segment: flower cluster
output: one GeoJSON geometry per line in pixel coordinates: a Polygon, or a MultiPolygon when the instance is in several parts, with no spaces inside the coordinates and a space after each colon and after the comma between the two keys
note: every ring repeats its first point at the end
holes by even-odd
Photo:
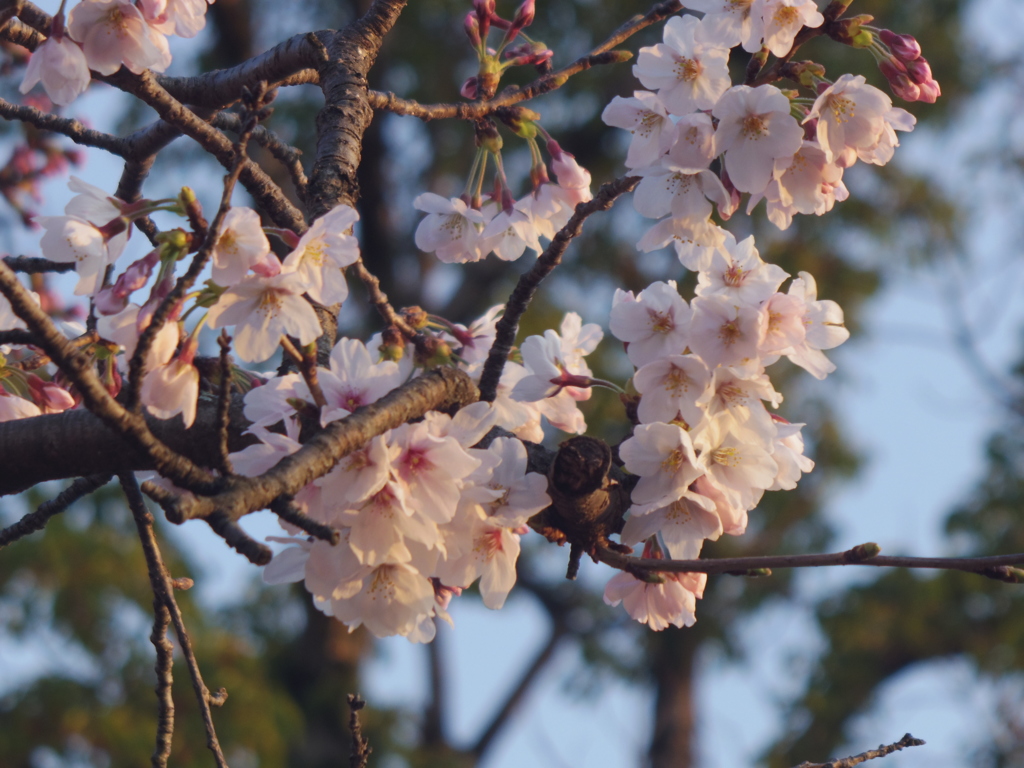
{"type": "MultiPolygon", "coordinates": [[[[377,636],[400,634],[420,643],[434,638],[434,617],[448,618],[445,610],[450,599],[478,580],[485,606],[500,609],[514,583],[519,539],[529,518],[550,504],[544,476],[527,472],[527,451],[516,438],[494,438],[486,449],[475,447],[493,426],[515,427],[517,419],[499,404],[477,403],[460,410],[454,417],[432,412],[420,423],[404,425],[374,439],[296,495],[295,501],[307,515],[342,532],[337,545],[297,538],[280,540],[293,545],[276,556],[264,573],[269,583],[303,580],[319,608],[353,628],[364,625],[377,636]]],[[[273,379],[247,393],[245,412],[261,442],[231,457],[236,470],[248,475],[257,475],[297,449],[300,415],[315,409],[309,390],[297,373],[273,379]],[[285,435],[267,430],[283,420],[285,435]]],[[[332,353],[329,368],[320,369],[318,378],[327,402],[319,411],[322,425],[343,418],[360,405],[371,403],[405,381],[412,374],[412,365],[377,359],[359,340],[341,339],[332,353]]]]}
{"type": "MultiPolygon", "coordinates": [[[[634,370],[626,389],[596,378],[585,360],[604,338],[602,329],[569,312],[559,327],[525,339],[505,363],[493,402],[472,404],[452,416],[434,413],[373,438],[287,502],[341,535],[337,544],[307,538],[286,522],[285,547],[264,571],[267,582],[303,581],[320,609],[352,627],[429,642],[452,597],[478,581],[485,605],[500,609],[515,581],[515,566],[527,521],[551,504],[544,476],[529,473],[526,442],[542,442],[547,427],[581,435],[588,428],[580,405],[598,385],[620,390],[633,429],[617,454],[635,482],[620,541],[652,558],[695,559],[706,540],[741,534],[765,491],[792,489],[814,463],[805,456],[801,427],[772,412],[783,402],[765,371],[784,356],[820,380],[836,369],[824,353],[848,339],[842,309],[833,301],[818,299],[815,278],[763,262],[751,236],[739,241],[721,225],[747,200],[748,215],[764,199],[769,221],[786,230],[796,213],[821,215],[848,196],[842,173],[857,162],[885,165],[914,119],[861,76],[844,74],[832,83],[807,61],[790,71],[808,93],[730,82],[729,57],[733,46],[787,57],[800,30],[825,24],[813,0],[686,0],[705,15],[669,18],[662,43],[641,49],[633,72],[645,89],[609,103],[603,121],[632,133],[625,165],[639,178],[632,203],[640,215],[657,221],[636,244],[642,252],[673,245],[683,266],[696,273],[695,296],[687,302],[672,280],[655,282],[637,293],[616,289],[608,323],[634,370]]],[[[230,457],[237,473],[256,477],[300,449],[300,432],[343,419],[434,366],[456,366],[478,381],[495,338],[500,305],[466,327],[415,308],[368,342],[342,338],[319,368],[315,343],[322,330],[313,305],[339,305],[349,294],[344,270],[360,259],[356,210],[343,204],[320,218],[303,234],[264,227],[254,209],[231,207],[207,240],[183,228],[158,233],[156,248],[117,272],[134,221],[159,210],[196,219],[198,202],[187,188],[178,198],[127,203],[72,177],[73,197],[62,216],[40,217],[43,256],[75,267],[78,294],[92,300],[99,339],[83,336],[107,387],[115,395],[127,369],[141,401],[154,417],[194,423],[202,380],[196,358],[202,328],[233,328],[233,351],[243,362],[262,363],[282,347],[300,370],[264,381],[248,373],[244,411],[258,442],[230,457]],[[207,256],[212,278],[192,294],[174,290],[179,262],[196,250],[207,256]],[[268,236],[280,238],[287,256],[272,254],[268,236]]],[[[591,176],[538,124],[539,115],[518,106],[500,118],[531,149],[531,192],[516,200],[505,175],[498,128],[489,118],[477,121],[475,155],[464,195],[454,199],[422,193],[413,204],[427,214],[415,230],[416,245],[446,262],[474,262],[492,252],[505,261],[542,248],[590,196],[591,176]],[[482,194],[490,161],[495,168],[493,192],[482,194]],[[557,183],[550,181],[542,143],[557,183]]],[[[86,87],[89,67],[101,73],[167,66],[166,34],[193,35],[202,27],[206,0],[83,0],[70,14],[66,36],[60,11],[49,39],[34,53],[23,89],[41,79],[54,101],[65,103],[86,87]]],[[[496,15],[493,0],[476,0],[464,26],[481,65],[463,95],[490,98],[507,66],[532,65],[545,72],[551,51],[521,33],[534,20],[533,0],[525,1],[510,20],[496,15]],[[503,34],[497,50],[486,46],[491,28],[503,34]]],[[[604,599],[654,629],[692,624],[707,578],[697,574],[638,576],[623,572],[609,581],[604,599]]],[[[75,408],[79,398],[57,373],[31,372],[26,346],[0,359],[0,421],[75,408]]],[[[907,100],[933,100],[939,91],[915,40],[857,22],[839,30],[884,61],[895,92],[907,100]]],[[[0,330],[22,327],[0,298],[0,330]]]]}
{"type": "Polygon", "coordinates": [[[82,0],[65,19],[63,8],[54,16],[49,35],[32,54],[20,87],[23,94],[41,82],[51,100],[58,105],[67,105],[85,91],[91,81],[90,69],[102,75],[112,75],[123,66],[137,75],[147,68],[162,73],[172,62],[166,35],[193,37],[205,26],[205,16],[208,0],[139,0],[138,4],[127,0],[82,0]]]}

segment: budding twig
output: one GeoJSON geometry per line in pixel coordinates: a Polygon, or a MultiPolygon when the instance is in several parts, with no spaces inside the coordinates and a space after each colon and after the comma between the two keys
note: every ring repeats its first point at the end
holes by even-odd
{"type": "Polygon", "coordinates": [[[881,745],[876,749],[866,751],[857,755],[821,763],[803,762],[795,768],[851,768],[869,760],[883,757],[908,747],[925,745],[924,741],[916,738],[907,732],[898,742],[887,745],[881,745]]]}

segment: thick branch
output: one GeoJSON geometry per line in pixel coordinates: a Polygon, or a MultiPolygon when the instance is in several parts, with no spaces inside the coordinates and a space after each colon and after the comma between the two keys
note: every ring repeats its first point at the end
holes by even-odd
{"type": "Polygon", "coordinates": [[[516,337],[520,318],[529,306],[533,296],[543,279],[561,263],[561,259],[571,240],[580,234],[584,221],[595,212],[609,209],[619,196],[632,190],[639,181],[639,177],[623,177],[603,185],[591,201],[577,205],[575,212],[567,223],[555,236],[530,270],[521,276],[506,305],[505,312],[497,324],[495,340],[491,348],[480,379],[481,400],[493,402],[496,395],[503,368],[516,337]]]}
{"type": "Polygon", "coordinates": [[[232,521],[253,511],[268,508],[279,496],[295,494],[304,486],[327,473],[342,458],[363,445],[373,437],[423,415],[432,410],[442,410],[465,405],[477,399],[476,387],[465,373],[452,368],[442,368],[415,379],[388,394],[373,404],[361,407],[344,419],[331,423],[307,442],[295,453],[281,460],[274,468],[256,478],[233,477],[224,479],[224,491],[211,497],[174,496],[146,486],[147,493],[159,500],[170,520],[180,523],[188,519],[208,517],[216,510],[232,521]]]}
{"type": "MultiPolygon", "coordinates": [[[[45,481],[121,471],[155,470],[156,465],[151,456],[124,440],[116,430],[106,424],[97,416],[84,409],[0,423],[0,495],[20,492],[45,481]]],[[[159,441],[200,466],[216,466],[218,458],[217,439],[217,406],[212,398],[201,396],[194,425],[186,431],[180,418],[161,420],[151,416],[144,417],[149,429],[159,441]]],[[[245,432],[250,422],[244,418],[242,397],[233,397],[230,411],[229,448],[234,453],[259,441],[245,432]]]]}
{"type": "Polygon", "coordinates": [[[326,102],[317,116],[317,151],[310,181],[307,201],[311,219],[316,219],[340,204],[346,203],[354,206],[358,198],[356,172],[361,160],[362,138],[373,117],[373,111],[369,104],[366,76],[376,58],[384,37],[394,24],[405,5],[405,0],[374,0],[368,12],[361,18],[333,37],[327,49],[328,60],[320,70],[320,81],[326,102]]]}
{"type": "Polygon", "coordinates": [[[213,480],[211,475],[162,443],[153,434],[142,417],[127,410],[109,394],[94,369],[92,359],[76,347],[60,333],[49,317],[33,300],[15,274],[4,264],[0,264],[0,290],[8,299],[14,312],[23,320],[38,340],[38,344],[67,377],[74,383],[87,407],[127,441],[150,456],[161,473],[183,487],[191,489],[210,486],[213,480]]]}

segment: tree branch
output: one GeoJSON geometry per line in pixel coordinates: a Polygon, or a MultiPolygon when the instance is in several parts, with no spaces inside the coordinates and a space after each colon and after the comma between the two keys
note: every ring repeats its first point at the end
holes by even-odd
{"type": "Polygon", "coordinates": [[[887,745],[881,745],[876,749],[866,751],[857,755],[822,763],[803,762],[795,768],[851,768],[869,760],[883,757],[908,747],[925,745],[924,741],[916,738],[907,732],[900,741],[887,745]]]}
{"type": "Polygon", "coordinates": [[[407,0],[374,0],[366,14],[333,37],[327,47],[328,58],[320,69],[320,83],[326,103],[317,115],[317,149],[307,196],[311,220],[315,220],[343,202],[354,206],[358,198],[357,169],[361,160],[363,136],[373,117],[373,111],[369,103],[366,77],[377,56],[385,34],[390,30],[407,0]]]}
{"type": "Polygon", "coordinates": [[[526,310],[541,282],[561,263],[561,259],[571,240],[580,234],[584,222],[592,213],[609,209],[619,196],[632,190],[641,178],[633,176],[621,178],[603,185],[591,201],[577,205],[574,214],[567,223],[555,236],[530,270],[521,276],[506,305],[504,313],[497,323],[495,340],[490,350],[480,378],[481,400],[491,402],[495,399],[503,368],[516,337],[520,318],[526,310]]]}
{"type": "Polygon", "coordinates": [[[332,423],[317,433],[296,452],[284,458],[274,467],[259,477],[249,478],[235,476],[223,480],[223,491],[212,496],[202,497],[173,495],[148,483],[144,487],[147,493],[159,501],[171,522],[180,523],[189,519],[209,517],[216,510],[233,521],[251,512],[269,507],[277,497],[294,495],[304,486],[327,473],[342,458],[363,445],[373,437],[432,411],[462,406],[477,400],[477,389],[466,374],[453,368],[441,368],[414,379],[374,403],[361,407],[344,419],[332,423]]]}
{"type": "Polygon", "coordinates": [[[35,302],[14,273],[4,264],[0,264],[0,290],[8,299],[14,312],[23,320],[38,340],[38,344],[77,388],[86,406],[109,426],[138,449],[148,454],[161,473],[183,487],[191,489],[208,488],[213,484],[213,477],[183,456],[174,452],[155,437],[141,416],[127,410],[110,395],[94,370],[92,359],[77,348],[61,334],[49,317],[35,302]]]}
{"type": "Polygon", "coordinates": [[[99,474],[79,478],[54,498],[41,504],[36,510],[22,517],[19,521],[0,531],[0,549],[21,538],[44,528],[49,519],[67,509],[71,504],[105,485],[111,478],[112,474],[99,474]]]}
{"type": "MultiPolygon", "coordinates": [[[[219,768],[227,768],[227,764],[218,741],[210,708],[211,704],[219,706],[226,698],[226,691],[222,689],[215,695],[211,694],[204,682],[179,608],[173,595],[174,585],[162,560],[153,529],[153,518],[146,507],[145,502],[134,477],[131,473],[121,473],[119,478],[136,525],[146,560],[149,579],[154,593],[154,603],[163,606],[173,622],[180,647],[185,658],[207,734],[207,744],[219,768]]],[[[158,732],[157,749],[153,759],[155,766],[158,754],[169,754],[170,744],[163,744],[162,734],[158,732]]],[[[166,680],[158,683],[158,696],[163,682],[170,686],[170,669],[166,680]]],[[[158,646],[158,669],[163,660],[158,646]]],[[[161,619],[158,612],[156,622],[161,619]]]]}
{"type": "Polygon", "coordinates": [[[680,11],[684,5],[678,0],[667,0],[654,6],[645,14],[635,16],[619,27],[603,42],[587,54],[562,69],[547,74],[522,87],[512,86],[504,90],[493,100],[464,103],[423,105],[411,100],[401,99],[392,93],[370,92],[370,103],[374,108],[417,117],[426,120],[449,118],[473,120],[488,116],[520,102],[534,98],[561,87],[572,76],[597,65],[619,62],[629,59],[611,50],[639,31],[680,11]]]}
{"type": "Polygon", "coordinates": [[[1013,583],[1024,582],[1024,572],[1020,572],[1015,566],[1024,566],[1024,553],[993,556],[956,558],[935,557],[883,556],[871,554],[880,550],[877,544],[869,543],[842,552],[822,554],[780,555],[691,560],[666,560],[636,557],[619,553],[600,545],[596,551],[598,560],[619,569],[639,574],[661,572],[688,573],[769,575],[772,568],[797,568],[852,565],[965,571],[1013,583]]]}

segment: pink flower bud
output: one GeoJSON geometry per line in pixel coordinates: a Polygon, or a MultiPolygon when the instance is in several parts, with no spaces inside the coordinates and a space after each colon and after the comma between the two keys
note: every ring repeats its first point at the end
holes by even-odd
{"type": "Polygon", "coordinates": [[[878,67],[887,80],[893,93],[900,98],[909,102],[917,101],[920,96],[920,89],[911,79],[903,63],[894,58],[880,60],[878,67]]]}
{"type": "Polygon", "coordinates": [[[929,64],[925,58],[919,58],[913,61],[907,62],[906,66],[907,72],[911,79],[914,83],[920,85],[933,80],[932,72],[929,64]]]}
{"type": "Polygon", "coordinates": [[[477,97],[478,85],[478,78],[474,76],[467,79],[463,84],[460,90],[462,96],[467,99],[474,99],[477,97]]]}
{"type": "Polygon", "coordinates": [[[925,83],[919,84],[920,94],[917,100],[926,103],[934,103],[941,94],[941,89],[939,84],[934,79],[925,83]]]}
{"type": "Polygon", "coordinates": [[[517,10],[512,20],[508,35],[509,39],[514,39],[520,30],[531,25],[535,17],[535,0],[525,0],[517,10]]]}
{"type": "Polygon", "coordinates": [[[113,285],[100,289],[95,298],[97,311],[102,315],[112,315],[121,312],[127,305],[127,300],[131,293],[144,287],[149,280],[153,269],[159,261],[159,253],[156,249],[143,258],[133,263],[121,274],[113,285]]]}
{"type": "Polygon", "coordinates": [[[26,378],[33,400],[43,413],[59,413],[74,407],[75,403],[74,398],[65,390],[52,382],[45,381],[33,374],[28,374],[26,378]]]}
{"type": "Polygon", "coordinates": [[[919,43],[913,36],[894,33],[890,30],[884,29],[879,32],[879,37],[885,45],[887,45],[895,56],[907,62],[915,60],[921,56],[922,50],[919,43]]]}
{"type": "Polygon", "coordinates": [[[464,30],[473,46],[478,48],[481,44],[481,25],[477,15],[473,12],[468,12],[464,20],[464,30]]]}

